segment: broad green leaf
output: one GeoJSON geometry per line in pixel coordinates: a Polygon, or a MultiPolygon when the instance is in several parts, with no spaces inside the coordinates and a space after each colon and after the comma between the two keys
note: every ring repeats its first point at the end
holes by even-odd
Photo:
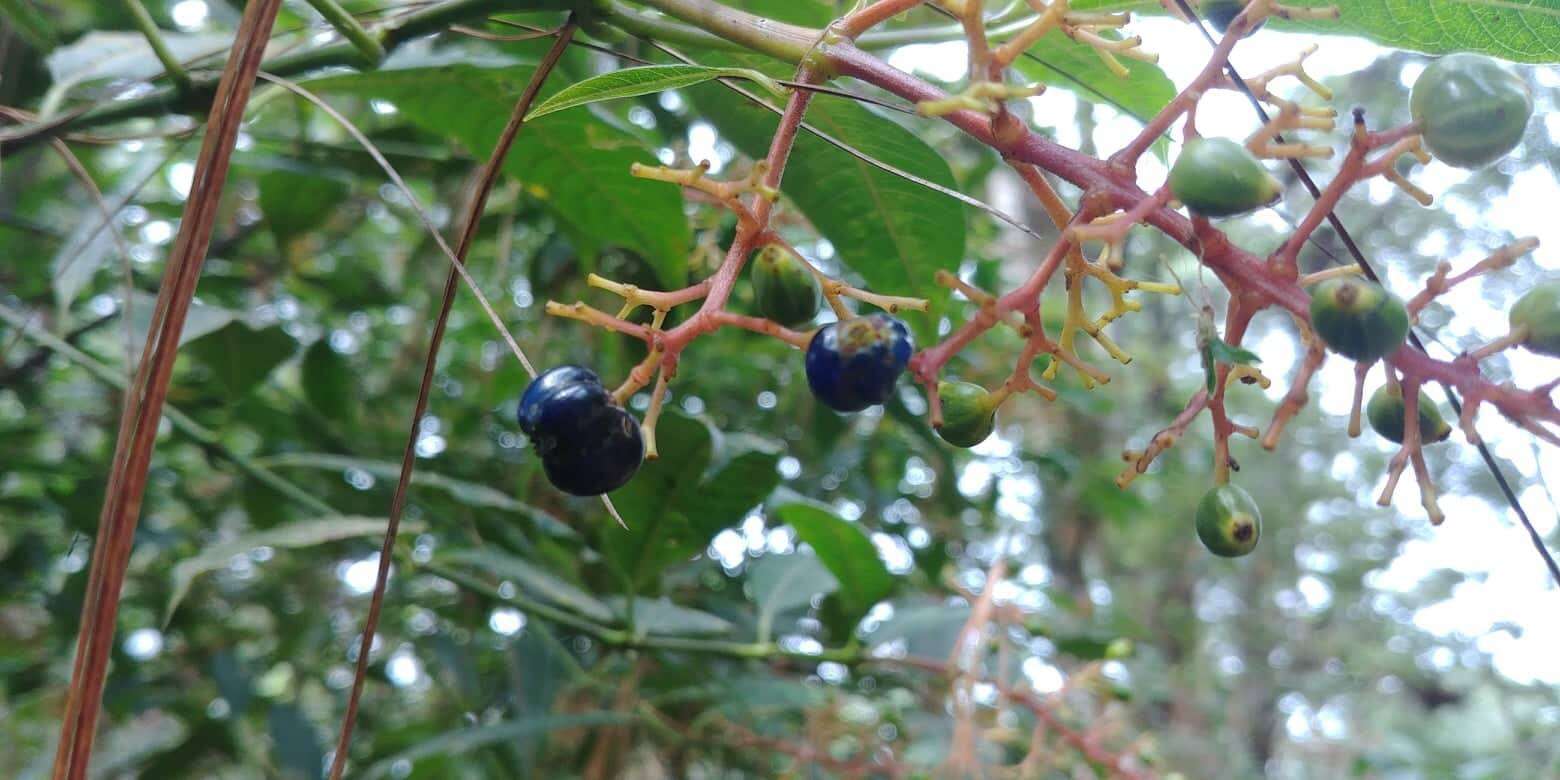
{"type": "Polygon", "coordinates": [[[1560,63],[1560,0],[1416,0],[1406,3],[1401,0],[1308,0],[1295,5],[1337,5],[1342,15],[1339,20],[1290,23],[1274,20],[1275,29],[1301,29],[1309,33],[1360,35],[1383,45],[1435,54],[1469,51],[1518,62],[1535,63],[1560,63]]]}
{"type": "Polygon", "coordinates": [[[351,179],[331,171],[316,169],[303,169],[287,167],[274,167],[259,176],[259,205],[267,223],[281,243],[307,233],[322,224],[350,192],[351,179]]]}
{"type": "Polygon", "coordinates": [[[1052,31],[1028,50],[1028,56],[1018,58],[1013,66],[1024,78],[1073,91],[1083,100],[1110,104],[1145,124],[1177,95],[1176,87],[1156,65],[1128,58],[1118,58],[1130,73],[1126,77],[1119,76],[1106,67],[1093,48],[1073,40],[1059,31],[1052,31]]]}
{"type": "Polygon", "coordinates": [[[788,23],[821,28],[827,25],[846,10],[849,4],[832,3],[828,0],[746,0],[739,5],[752,13],[771,19],[788,23]],[[832,5],[839,5],[837,9],[832,5]]]}
{"type": "Polygon", "coordinates": [[[297,342],[279,327],[253,329],[241,322],[232,322],[215,331],[190,342],[182,348],[182,352],[194,360],[206,373],[215,390],[228,399],[235,399],[252,389],[295,352],[298,346],[297,342]]]}
{"type": "Polygon", "coordinates": [[[908,656],[944,659],[951,653],[959,631],[971,615],[968,605],[950,605],[924,602],[894,603],[894,615],[868,637],[871,647],[877,649],[901,641],[908,656]]]}
{"type": "MultiPolygon", "coordinates": [[[[552,115],[522,128],[503,168],[525,186],[526,193],[546,204],[564,225],[582,253],[613,245],[636,249],[648,259],[662,284],[670,288],[685,284],[691,236],[678,187],[634,178],[628,174],[632,163],[659,164],[651,151],[630,132],[599,120],[584,111],[552,115]]],[[[456,138],[479,159],[488,156],[532,70],[526,67],[486,69],[457,65],[439,68],[381,71],[327,77],[309,82],[311,90],[355,94],[392,102],[408,120],[427,130],[456,138]]]]}
{"type": "Polygon", "coordinates": [[[324,750],[319,737],[303,712],[291,703],[279,703],[271,706],[267,718],[273,753],[280,776],[289,780],[314,780],[322,776],[324,767],[324,750]]]}
{"type": "MultiPolygon", "coordinates": [[[[198,299],[191,302],[180,338],[181,346],[217,331],[235,321],[236,315],[233,311],[204,303],[198,299]]],[[[130,295],[129,318],[137,358],[143,348],[156,306],[156,299],[153,295],[137,290],[130,295]]],[[[116,334],[114,341],[120,341],[120,337],[116,334]]]]}
{"type": "MultiPolygon", "coordinates": [[[[383,536],[387,523],[383,519],[348,516],[341,516],[305,521],[250,534],[208,547],[192,558],[185,559],[175,565],[170,577],[170,595],[164,618],[165,624],[182,600],[196,577],[226,567],[233,557],[260,547],[288,549],[306,548],[350,538],[383,536]]],[[[402,521],[401,533],[420,532],[425,527],[420,522],[402,521]]]]}
{"type": "Polygon", "coordinates": [[[453,730],[419,741],[411,748],[386,757],[366,768],[361,776],[367,780],[395,775],[397,765],[415,766],[418,761],[438,756],[465,754],[487,746],[509,744],[524,738],[562,729],[584,729],[595,726],[613,726],[633,722],[636,717],[630,713],[601,711],[576,714],[520,718],[482,726],[453,730]]]}
{"type": "Polygon", "coordinates": [[[849,619],[857,619],[875,604],[893,591],[896,581],[879,557],[873,544],[862,528],[813,503],[786,503],[774,508],[772,515],[781,522],[791,525],[796,531],[799,539],[812,547],[818,558],[836,578],[839,586],[834,595],[849,619]]]}
{"type": "MultiPolygon", "coordinates": [[[[663,597],[658,599],[634,598],[633,622],[636,633],[643,635],[688,636],[728,633],[732,627],[728,621],[715,615],[677,605],[663,597]]],[[[620,620],[627,620],[626,600],[621,597],[611,597],[608,602],[620,620]]]]}
{"type": "Polygon", "coordinates": [[[752,69],[711,67],[696,65],[675,64],[671,65],[654,65],[623,69],[597,75],[564,88],[536,105],[526,117],[529,122],[555,112],[596,102],[631,97],[692,86],[717,78],[734,78],[752,80],[776,95],[782,95],[783,91],[779,84],[764,74],[752,69]]]}
{"type": "MultiPolygon", "coordinates": [[[[1560,0],[1286,0],[1287,5],[1320,7],[1337,6],[1342,16],[1336,20],[1296,22],[1269,20],[1275,29],[1321,34],[1358,35],[1386,46],[1439,54],[1468,50],[1523,63],[1560,63],[1560,0]]],[[[1073,0],[1071,7],[1076,11],[1110,10],[1150,14],[1165,12],[1159,0],[1073,0]]]]}
{"type": "MultiPolygon", "coordinates": [[[[521,515],[530,519],[542,529],[555,535],[576,536],[575,532],[551,514],[514,499],[508,495],[489,486],[453,478],[420,468],[413,471],[412,485],[442,491],[458,502],[472,507],[496,509],[521,515]]],[[[359,469],[375,477],[392,483],[399,477],[400,463],[321,453],[286,453],[259,459],[262,464],[272,467],[310,468],[341,473],[351,469],[359,469]]]]}
{"type": "Polygon", "coordinates": [[[652,590],[662,571],[703,551],[717,532],[741,520],[744,512],[759,505],[779,482],[775,467],[778,451],[753,449],[737,454],[711,470],[715,444],[711,431],[703,422],[673,412],[662,415],[656,429],[660,459],[647,461],[629,484],[613,494],[613,500],[630,527],[626,530],[610,524],[600,528],[602,552],[639,592],[652,590]]]}
{"type": "Polygon", "coordinates": [[[816,556],[802,553],[785,555],[768,555],[752,563],[747,575],[749,593],[759,609],[757,625],[760,642],[769,639],[776,616],[784,611],[808,606],[813,597],[835,592],[840,584],[816,556]]]}
{"type": "MultiPolygon", "coordinates": [[[[102,210],[94,207],[83,211],[81,217],[53,259],[53,286],[56,302],[62,306],[69,306],[108,260],[118,256],[118,249],[110,228],[105,224],[102,210]]],[[[104,201],[110,214],[116,214],[134,197],[144,183],[163,163],[162,158],[152,155],[144,155],[122,177],[112,193],[107,193],[104,201]]],[[[150,312],[149,308],[145,319],[149,324],[150,312]]],[[[128,258],[120,258],[125,262],[129,262],[128,258]]],[[[145,326],[139,330],[144,334],[145,326]]]]}
{"type": "Polygon", "coordinates": [[[185,742],[190,730],[185,722],[161,708],[150,708],[123,720],[123,724],[109,728],[98,739],[93,755],[91,777],[97,778],[133,775],[142,762],[164,751],[171,750],[185,742]]]}
{"type": "Polygon", "coordinates": [[[501,579],[512,581],[520,591],[600,622],[611,621],[613,613],[604,603],[570,583],[531,563],[502,553],[486,550],[457,550],[438,556],[448,562],[477,568],[501,579]]]}
{"type": "Polygon", "coordinates": [[[326,417],[338,422],[345,423],[353,420],[358,402],[357,376],[351,371],[345,358],[331,347],[328,338],[320,338],[306,350],[300,366],[300,378],[305,397],[312,406],[326,417]]]}
{"type": "MultiPolygon", "coordinates": [[[[805,131],[799,135],[780,189],[832,245],[842,264],[860,274],[874,292],[930,298],[933,303],[931,314],[907,313],[905,318],[923,342],[930,340],[947,291],[933,283],[936,270],[957,266],[964,256],[965,238],[964,206],[947,196],[872,165],[805,131]]],[[[855,103],[819,95],[807,112],[806,124],[872,158],[943,187],[957,188],[952,173],[944,158],[911,131],[855,103]]],[[[777,126],[775,114],[717,86],[707,85],[691,90],[701,113],[716,125],[722,135],[755,160],[764,156],[777,126]]]]}

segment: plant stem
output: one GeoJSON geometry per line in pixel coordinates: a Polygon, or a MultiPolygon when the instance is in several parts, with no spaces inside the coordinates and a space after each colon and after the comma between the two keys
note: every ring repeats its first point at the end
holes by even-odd
{"type": "MultiPolygon", "coordinates": [[[[334,0],[308,0],[309,4],[348,42],[361,54],[361,63],[370,68],[376,67],[385,59],[386,51],[378,37],[365,29],[354,16],[349,13],[334,0]]],[[[133,3],[139,0],[128,0],[133,3]]]]}
{"type": "Polygon", "coordinates": [[[549,50],[536,67],[525,89],[516,102],[507,123],[495,141],[493,151],[478,172],[478,178],[463,216],[462,229],[444,285],[439,312],[435,318],[397,482],[391,503],[376,575],[376,581],[359,647],[354,676],[329,774],[330,780],[340,780],[346,768],[350,743],[367,674],[374,639],[382,610],[395,541],[416,459],[416,448],[423,418],[428,408],[438,355],[446,330],[467,255],[474,241],[488,197],[500,174],[505,159],[545,81],[563,56],[578,27],[572,12],[559,30],[549,50]]]}
{"type": "Polygon", "coordinates": [[[823,31],[810,28],[778,22],[706,0],[637,0],[642,4],[656,9],[750,50],[766,54],[788,62],[797,63],[803,59],[819,39],[823,31]]]}
{"type": "Polygon", "coordinates": [[[465,571],[437,563],[420,564],[423,569],[496,601],[512,604],[532,616],[578,631],[613,649],[685,652],[747,660],[792,660],[812,663],[830,661],[853,665],[867,659],[861,647],[853,645],[839,648],[827,648],[817,653],[809,653],[788,649],[769,641],[746,642],[688,637],[649,635],[611,627],[519,593],[511,596],[502,595],[497,589],[465,571]]]}
{"type": "Polygon", "coordinates": [[[165,71],[180,91],[188,91],[192,85],[190,74],[177,59],[168,47],[160,31],[149,13],[140,0],[123,0],[135,23],[165,71]]]}

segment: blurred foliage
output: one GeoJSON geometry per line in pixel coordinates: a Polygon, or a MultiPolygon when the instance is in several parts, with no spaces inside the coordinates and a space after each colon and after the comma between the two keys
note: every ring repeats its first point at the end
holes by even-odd
{"type": "MultiPolygon", "coordinates": [[[[1522,626],[1492,625],[1484,635],[1427,631],[1420,617],[1478,575],[1456,570],[1394,573],[1400,555],[1434,536],[1420,517],[1371,505],[1388,450],[1345,438],[1340,418],[1307,409],[1275,457],[1242,444],[1240,482],[1266,510],[1261,547],[1238,564],[1205,555],[1192,535],[1191,509],[1208,484],[1209,441],[1201,425],[1128,493],[1113,485],[1123,446],[1142,444],[1203,382],[1190,303],[1152,297],[1112,332],[1138,359],[1093,393],[1064,379],[1057,403],[1021,397],[1002,408],[997,436],[972,452],[949,449],[924,424],[924,399],[909,386],[884,409],[840,417],[811,400],[797,353],[775,341],[728,329],[687,351],[660,428],[662,455],[616,496],[626,532],[595,503],[551,491],[512,418],[526,375],[463,290],[439,362],[429,416],[417,423],[419,460],[352,757],[363,777],[813,777],[767,740],[814,745],[845,762],[885,746],[917,773],[930,773],[954,749],[944,681],[905,669],[820,661],[818,651],[894,650],[945,658],[993,559],[1008,562],[998,598],[1023,616],[1003,637],[1017,653],[999,673],[1054,689],[1063,678],[1104,679],[1106,690],[1070,690],[1058,703],[1073,724],[1108,720],[1158,770],[1193,777],[1540,777],[1556,773],[1557,688],[1512,680],[1492,667],[1490,648],[1522,640],[1522,626]]],[[[329,72],[308,83],[367,133],[416,193],[412,204],[329,116],[282,91],[261,88],[248,117],[174,381],[125,590],[95,769],[101,776],[318,778],[341,715],[383,524],[446,261],[420,225],[421,207],[445,230],[545,41],[492,41],[451,33],[403,46],[378,73],[329,72]]],[[[42,777],[51,761],[129,348],[139,349],[197,153],[181,119],[166,116],[114,129],[133,140],[70,144],[114,212],[112,231],[71,171],[44,145],[5,158],[0,205],[0,364],[0,776],[42,777]]],[[[586,273],[664,289],[711,273],[699,247],[724,246],[732,225],[709,207],[686,207],[675,188],[628,177],[628,165],[715,155],[723,177],[741,176],[767,144],[773,116],[712,85],[560,111],[524,129],[481,226],[469,268],[537,365],[583,363],[613,382],[643,356],[638,342],[542,315],[544,300],[606,302],[586,273]]],[[[883,293],[932,295],[931,270],[947,266],[991,290],[1022,280],[1044,246],[951,199],[866,166],[815,138],[803,138],[788,176],[778,229],[827,269],[883,293]]],[[[1554,194],[1555,124],[1537,121],[1513,160],[1446,185],[1444,209],[1420,209],[1366,187],[1340,209],[1366,250],[1407,290],[1440,258],[1478,256],[1508,235],[1475,217],[1535,176],[1554,194]]],[[[0,105],[86,106],[158,71],[120,3],[54,0],[36,7],[60,49],[46,59],[38,31],[0,20],[0,105]]],[[[834,137],[928,180],[999,202],[1017,202],[1015,183],[989,152],[946,129],[825,95],[808,118],[834,137]]],[[[1107,146],[1107,127],[1168,99],[1168,81],[1148,67],[1139,89],[1036,119],[1046,131],[1107,146]]],[[[1404,77],[1420,60],[1394,52],[1330,86],[1382,124],[1407,118],[1404,77]]],[[[222,50],[237,4],[153,0],[147,5],[182,55],[222,50]]],[[[1498,523],[1498,496],[1469,450],[1435,454],[1443,485],[1476,509],[1452,523],[1498,523]]],[[[1199,277],[1187,253],[1141,230],[1129,246],[1129,268],[1142,278],[1199,277]]],[[[965,351],[951,368],[967,381],[999,382],[1018,346],[1001,330],[965,351]]],[[[1288,323],[1260,317],[1249,340],[1274,378],[1295,358],[1288,323]]],[[[1272,248],[1306,201],[1228,225],[1243,246],[1272,248]]],[[[843,2],[752,0],[741,4],[792,21],[820,24],[843,2]]],[[[924,340],[973,313],[962,301],[937,294],[932,314],[906,316],[924,340]]],[[[623,63],[574,48],[547,91],[623,63]]],[[[1424,323],[1455,348],[1489,333],[1436,307],[1424,323]]],[[[978,700],[993,722],[1029,735],[1029,714],[978,700]]],[[[620,51],[664,62],[649,46],[606,29],[592,32],[620,51]]],[[[1487,311],[1513,298],[1517,288],[1493,280],[1478,292],[1487,311]]],[[[1276,398],[1246,392],[1234,410],[1264,420],[1276,398]]],[[[1046,777],[1089,776],[1087,763],[1061,752],[1046,777]]],[[[301,3],[286,9],[277,30],[304,31],[315,22],[301,3]]],[[[1542,114],[1554,108],[1555,77],[1532,71],[1542,114]]],[[[1342,246],[1324,232],[1305,261],[1319,267],[1342,246]]],[[[1065,60],[1022,64],[1025,74],[1050,80],[1065,60]]],[[[991,757],[1014,763],[1023,751],[993,740],[991,757]]],[[[1040,210],[1025,206],[1023,222],[1051,234],[1040,210]]],[[[511,14],[513,22],[549,26],[555,16],[511,14]]],[[[947,25],[918,11],[903,26],[947,25]]],[[[1542,272],[1525,259],[1513,278],[1542,272]]],[[[1532,556],[1517,540],[1502,554],[1532,556]]],[[[732,306],[752,305],[744,283],[732,306]]]]}

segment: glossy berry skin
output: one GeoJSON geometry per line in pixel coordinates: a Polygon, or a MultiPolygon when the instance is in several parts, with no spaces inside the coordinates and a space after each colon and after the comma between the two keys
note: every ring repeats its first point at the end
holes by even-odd
{"type": "Polygon", "coordinates": [[[1242,557],[1255,549],[1261,534],[1261,520],[1260,511],[1247,491],[1233,485],[1222,485],[1209,490],[1198,503],[1195,522],[1198,538],[1209,551],[1221,557],[1242,557]]]}
{"type": "Polygon", "coordinates": [[[794,327],[811,321],[820,309],[821,293],[815,278],[803,262],[782,246],[770,244],[763,247],[755,256],[750,274],[756,311],[761,316],[788,327],[794,327]]]}
{"type": "Polygon", "coordinates": [[[1240,215],[1275,202],[1283,192],[1281,185],[1244,146],[1225,138],[1197,138],[1187,142],[1172,168],[1168,179],[1172,194],[1195,214],[1206,217],[1224,217],[1240,215]]]}
{"type": "Polygon", "coordinates": [[[995,426],[995,404],[991,395],[985,388],[972,383],[956,381],[940,381],[937,389],[942,415],[942,425],[936,429],[939,436],[954,446],[965,448],[974,447],[990,436],[995,426]]]}
{"type": "MultiPolygon", "coordinates": [[[[1397,386],[1383,386],[1374,393],[1366,407],[1366,417],[1372,429],[1379,435],[1392,442],[1401,444],[1405,436],[1406,407],[1401,388],[1397,386]]],[[[1421,390],[1418,396],[1418,420],[1421,442],[1429,444],[1446,440],[1451,434],[1452,428],[1443,418],[1432,400],[1421,390]]]]}
{"type": "Polygon", "coordinates": [[[1376,283],[1357,278],[1334,278],[1321,283],[1312,289],[1310,311],[1313,329],[1327,346],[1341,355],[1360,362],[1372,362],[1396,351],[1405,341],[1409,328],[1409,318],[1403,303],[1376,283]]]}
{"type": "Polygon", "coordinates": [[[643,458],[643,441],[638,421],[614,402],[611,394],[591,370],[577,366],[561,366],[548,370],[536,378],[523,393],[517,409],[518,424],[531,441],[549,479],[559,490],[576,495],[589,496],[604,494],[624,485],[637,470],[643,458]]]}
{"type": "Polygon", "coordinates": [[[1506,155],[1520,142],[1533,111],[1533,101],[1527,86],[1520,78],[1490,58],[1461,52],[1439,58],[1425,69],[1413,86],[1410,102],[1412,117],[1419,125],[1428,149],[1437,158],[1453,166],[1472,169],[1484,167],[1506,155]]]}
{"type": "Polygon", "coordinates": [[[1522,346],[1534,352],[1554,357],[1560,357],[1560,281],[1551,281],[1537,285],[1519,299],[1509,312],[1509,322],[1513,330],[1523,329],[1525,334],[1522,346]]]}
{"type": "Polygon", "coordinates": [[[889,398],[914,349],[912,338],[903,322],[886,314],[879,313],[828,324],[818,330],[810,341],[805,358],[805,370],[812,393],[827,406],[841,412],[856,412],[884,402],[889,398]]]}

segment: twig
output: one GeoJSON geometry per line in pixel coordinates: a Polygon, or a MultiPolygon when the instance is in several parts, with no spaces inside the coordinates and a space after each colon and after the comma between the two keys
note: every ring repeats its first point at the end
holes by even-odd
{"type": "Polygon", "coordinates": [[[465,258],[474,240],[489,193],[500,175],[502,163],[524,123],[526,115],[548,76],[561,58],[576,30],[576,21],[571,13],[549,50],[535,69],[525,90],[517,101],[507,124],[495,143],[494,150],[480,171],[478,182],[467,206],[460,239],[455,248],[454,263],[446,278],[439,312],[436,317],[402,460],[400,473],[393,496],[378,565],[375,585],[359,646],[354,677],[329,773],[331,780],[340,780],[346,768],[351,738],[366,677],[374,638],[382,609],[395,540],[416,458],[416,446],[428,405],[439,350],[453,304],[465,258]]]}

